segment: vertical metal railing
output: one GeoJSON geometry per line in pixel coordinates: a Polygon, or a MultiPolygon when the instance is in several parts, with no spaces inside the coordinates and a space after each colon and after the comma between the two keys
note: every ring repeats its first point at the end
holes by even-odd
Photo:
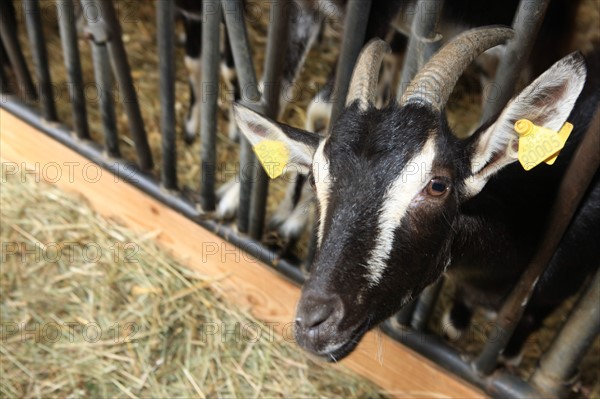
{"type": "Polygon", "coordinates": [[[407,326],[411,324],[413,314],[417,304],[418,298],[417,298],[411,302],[398,311],[394,317],[395,321],[401,325],[407,326]]]}
{"type": "Polygon", "coordinates": [[[98,16],[99,21],[106,29],[108,38],[107,45],[110,61],[119,91],[120,96],[127,118],[131,135],[134,142],[139,166],[142,170],[151,170],[153,166],[152,156],[147,137],[135,89],[127,56],[122,39],[121,27],[119,23],[114,5],[111,0],[93,0],[93,4],[100,13],[98,16]]]}
{"type": "Polygon", "coordinates": [[[342,41],[342,46],[336,70],[335,81],[333,91],[333,104],[330,119],[330,130],[342,111],[344,106],[354,65],[363,46],[367,29],[367,24],[371,8],[372,0],[349,0],[347,5],[346,16],[344,24],[344,33],[342,41]]]}
{"type": "Polygon", "coordinates": [[[72,107],[72,113],[74,128],[78,137],[82,139],[89,139],[90,137],[87,116],[86,101],[84,93],[84,86],[78,42],[75,17],[74,0],[58,0],[58,17],[62,48],[64,56],[64,61],[68,76],[69,93],[72,107]]]}
{"type": "Polygon", "coordinates": [[[177,188],[177,159],[175,129],[176,125],[175,104],[175,9],[173,1],[156,0],[157,16],[157,40],[159,56],[160,85],[161,121],[161,135],[162,161],[161,176],[162,184],[166,189],[173,190],[177,188]]]}
{"type": "Polygon", "coordinates": [[[513,21],[514,36],[506,45],[506,51],[500,61],[495,80],[491,87],[484,88],[487,92],[485,96],[486,101],[481,121],[485,122],[490,118],[499,113],[512,97],[516,88],[519,76],[526,64],[545,16],[550,0],[521,0],[513,21]],[[489,92],[494,89],[494,93],[489,92]]]}
{"type": "Polygon", "coordinates": [[[399,100],[417,72],[424,66],[427,61],[439,48],[442,41],[442,37],[438,32],[438,26],[443,7],[444,0],[420,0],[417,4],[417,9],[411,27],[411,34],[408,47],[404,61],[399,86],[397,89],[397,99],[399,100]]]}
{"type": "MultiPolygon", "coordinates": [[[[561,397],[566,396],[576,379],[578,366],[580,361],[592,345],[594,340],[600,333],[600,271],[597,271],[591,283],[575,305],[569,317],[555,338],[552,344],[540,360],[539,365],[532,377],[531,381],[538,390],[553,396],[561,397]]],[[[600,129],[600,125],[596,127],[600,129]]]]}
{"type": "Polygon", "coordinates": [[[86,23],[86,34],[92,47],[92,58],[94,70],[94,77],[99,95],[99,101],[100,113],[106,151],[110,157],[117,158],[121,156],[119,147],[115,108],[113,97],[113,77],[109,61],[109,56],[106,44],[108,40],[108,33],[105,27],[97,17],[101,11],[96,6],[92,0],[82,0],[82,14],[86,23]]]}
{"type": "Polygon", "coordinates": [[[38,0],[23,0],[23,8],[30,45],[33,49],[32,53],[36,70],[36,76],[38,84],[38,96],[41,103],[42,116],[49,121],[57,121],[57,115],[54,100],[53,88],[52,88],[46,44],[45,42],[39,4],[38,0]]]}
{"type": "MultiPolygon", "coordinates": [[[[22,94],[25,99],[32,101],[37,99],[37,96],[34,84],[23,54],[20,47],[14,19],[15,14],[15,10],[11,1],[0,1],[0,37],[5,49],[13,71],[17,81],[17,93],[22,94]]],[[[7,86],[5,81],[4,86],[7,86]]]]}
{"type": "Polygon", "coordinates": [[[201,120],[200,124],[201,150],[200,158],[202,163],[201,172],[200,204],[204,211],[211,211],[215,209],[216,142],[219,87],[220,38],[221,4],[218,0],[203,0],[202,5],[202,80],[200,97],[196,100],[201,102],[201,120]]]}
{"type": "MultiPolygon", "coordinates": [[[[258,85],[250,48],[244,17],[244,4],[242,0],[221,0],[225,21],[241,92],[241,101],[255,110],[259,109],[260,94],[258,90],[258,85]]],[[[253,182],[252,177],[254,170],[260,167],[256,162],[250,143],[245,137],[240,137],[240,174],[239,178],[240,188],[240,198],[237,225],[239,232],[246,233],[249,229],[250,202],[253,182]]]]}
{"type": "Polygon", "coordinates": [[[417,299],[412,317],[411,324],[412,328],[418,331],[422,331],[426,329],[427,324],[432,314],[442,288],[444,279],[440,277],[440,279],[425,289],[417,299]]]}
{"type": "MultiPolygon", "coordinates": [[[[5,73],[3,64],[0,64],[0,93],[5,93],[9,91],[8,84],[8,80],[5,73]]],[[[5,53],[4,48],[1,44],[0,47],[0,60],[5,60],[5,53]]]]}
{"type": "MultiPolygon", "coordinates": [[[[271,21],[268,34],[264,73],[262,101],[264,113],[268,117],[276,119],[279,111],[279,100],[281,96],[281,83],[283,68],[282,60],[285,55],[287,47],[288,31],[289,2],[284,0],[271,3],[270,17],[271,21]]],[[[253,189],[251,200],[249,220],[249,235],[254,239],[260,240],[264,231],[269,179],[262,167],[255,170],[253,189]]]]}

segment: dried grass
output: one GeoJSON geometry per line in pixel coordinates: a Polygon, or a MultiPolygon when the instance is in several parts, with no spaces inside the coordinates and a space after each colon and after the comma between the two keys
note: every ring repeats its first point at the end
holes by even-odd
{"type": "Polygon", "coordinates": [[[94,213],[82,199],[66,194],[47,184],[21,180],[21,176],[2,176],[0,234],[3,245],[3,261],[0,275],[2,332],[0,393],[2,397],[292,397],[382,397],[377,388],[370,383],[352,376],[342,367],[312,361],[292,343],[269,333],[269,328],[221,300],[219,283],[185,268],[154,244],[152,232],[140,235],[94,213]],[[222,336],[221,332],[226,328],[231,331],[237,327],[240,333],[222,336]],[[209,334],[216,325],[220,333],[209,334]]]}

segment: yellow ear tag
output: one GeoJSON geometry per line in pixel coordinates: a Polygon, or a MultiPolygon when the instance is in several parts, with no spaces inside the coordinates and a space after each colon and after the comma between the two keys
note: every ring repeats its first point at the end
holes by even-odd
{"type": "Polygon", "coordinates": [[[269,140],[263,140],[253,147],[253,149],[257,157],[267,174],[271,179],[275,179],[281,175],[289,160],[289,149],[284,144],[279,141],[269,140]]]}
{"type": "Polygon", "coordinates": [[[518,158],[524,169],[528,171],[542,162],[552,165],[565,144],[573,128],[572,124],[566,122],[558,132],[547,128],[538,126],[526,119],[520,119],[515,124],[514,129],[519,135],[518,154],[518,158]]]}

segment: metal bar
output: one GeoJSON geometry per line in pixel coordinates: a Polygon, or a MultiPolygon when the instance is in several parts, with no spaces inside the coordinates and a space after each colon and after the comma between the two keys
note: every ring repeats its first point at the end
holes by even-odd
{"type": "Polygon", "coordinates": [[[9,85],[8,80],[5,74],[4,68],[5,60],[7,60],[7,56],[5,51],[4,46],[2,43],[1,36],[0,39],[0,93],[4,93],[9,91],[9,85]]]}
{"type": "Polygon", "coordinates": [[[93,44],[92,45],[92,54],[94,66],[94,74],[100,96],[100,110],[106,149],[107,153],[111,156],[117,158],[121,156],[119,147],[115,109],[113,101],[113,77],[110,67],[108,50],[105,44],[93,44]]]}
{"type": "Polygon", "coordinates": [[[593,343],[595,338],[600,332],[600,284],[600,271],[597,271],[595,276],[587,290],[579,299],[565,323],[549,348],[542,357],[536,370],[531,379],[532,384],[541,391],[553,396],[564,397],[569,391],[575,379],[580,361],[593,343]]]}
{"type": "Polygon", "coordinates": [[[0,1],[0,37],[4,46],[13,70],[18,82],[18,93],[23,95],[25,99],[32,101],[37,100],[36,90],[31,75],[29,71],[23,54],[21,51],[17,35],[17,28],[14,20],[15,12],[12,1],[0,1]]]}
{"type": "MultiPolygon", "coordinates": [[[[278,114],[281,89],[281,83],[283,68],[283,61],[287,48],[289,6],[290,2],[286,0],[282,0],[271,3],[270,22],[267,42],[262,103],[264,108],[265,115],[275,120],[278,114]]],[[[262,168],[255,169],[254,184],[251,200],[249,223],[249,236],[258,240],[263,234],[269,183],[269,179],[265,172],[262,168]]]]}
{"type": "Polygon", "coordinates": [[[203,8],[202,39],[202,80],[200,98],[195,100],[201,102],[201,121],[200,125],[201,149],[201,172],[200,205],[204,211],[211,211],[215,209],[216,138],[218,107],[217,103],[219,91],[220,34],[221,6],[219,0],[205,0],[201,3],[203,8]]]}
{"type": "Polygon", "coordinates": [[[463,379],[482,389],[494,398],[503,399],[513,398],[517,399],[530,398],[540,398],[545,397],[526,382],[516,376],[505,371],[498,371],[492,375],[484,377],[475,372],[470,365],[456,349],[452,348],[437,336],[416,331],[404,327],[394,326],[389,321],[382,324],[382,330],[391,337],[419,353],[463,379]]]}
{"type": "Polygon", "coordinates": [[[496,319],[496,331],[498,335],[497,339],[488,341],[482,352],[474,362],[473,367],[482,374],[490,374],[496,366],[498,354],[502,352],[506,346],[519,321],[540,277],[551,259],[585,192],[600,164],[600,111],[600,107],[596,112],[588,130],[579,145],[563,177],[550,217],[549,225],[541,242],[541,246],[503,305],[496,319]]]}
{"type": "Polygon", "coordinates": [[[487,93],[483,110],[482,123],[500,112],[512,97],[516,88],[519,75],[524,68],[535,42],[550,0],[521,0],[513,21],[512,27],[515,31],[515,36],[506,44],[506,51],[501,59],[493,85],[485,89],[487,93]],[[493,95],[489,92],[495,88],[493,95]]]}
{"type": "Polygon", "coordinates": [[[45,118],[50,121],[57,121],[57,116],[54,102],[51,78],[48,66],[48,61],[47,50],[43,31],[39,4],[39,0],[24,0],[23,5],[29,41],[33,50],[32,52],[36,69],[36,75],[39,87],[39,96],[42,112],[45,118]]]}
{"type": "MultiPolygon", "coordinates": [[[[236,70],[241,91],[241,100],[255,110],[259,109],[258,102],[260,98],[252,56],[244,19],[244,0],[222,0],[222,6],[236,70]]],[[[256,161],[250,145],[246,138],[242,135],[240,139],[240,199],[237,224],[238,230],[243,233],[249,232],[249,217],[252,187],[253,183],[252,178],[255,169],[260,168],[256,161]]]]}
{"type": "Polygon", "coordinates": [[[352,72],[359,54],[363,46],[372,2],[371,0],[348,0],[347,9],[344,25],[344,33],[341,51],[337,65],[334,88],[332,97],[333,102],[329,128],[331,130],[344,107],[352,72]]]}
{"type": "Polygon", "coordinates": [[[437,28],[443,7],[444,0],[420,0],[417,4],[417,9],[411,27],[411,34],[407,51],[405,57],[400,81],[397,93],[397,99],[399,100],[417,72],[422,68],[427,61],[440,47],[442,40],[442,35],[437,32],[437,28]]]}
{"type": "Polygon", "coordinates": [[[86,19],[86,35],[90,40],[92,48],[92,56],[94,71],[94,75],[98,90],[100,104],[100,110],[103,132],[107,155],[117,158],[121,157],[118,142],[117,128],[115,109],[113,99],[113,78],[109,60],[108,50],[106,44],[108,40],[108,33],[105,26],[101,20],[95,17],[98,13],[94,12],[95,3],[91,0],[81,0],[84,10],[83,14],[86,19]]]}
{"type": "Polygon", "coordinates": [[[108,158],[104,155],[101,147],[92,141],[85,141],[73,140],[66,126],[58,124],[48,124],[33,110],[29,107],[25,106],[13,96],[7,96],[7,101],[1,103],[0,106],[64,145],[112,173],[120,179],[129,183],[205,228],[242,249],[250,255],[271,266],[291,281],[299,285],[304,281],[305,277],[301,270],[278,256],[260,243],[239,234],[233,229],[211,220],[203,219],[194,202],[180,195],[175,195],[171,192],[164,190],[156,179],[132,164],[108,158]]]}
{"type": "Polygon", "coordinates": [[[418,298],[412,318],[411,325],[416,331],[421,331],[426,330],[427,324],[435,306],[443,284],[444,279],[440,278],[434,283],[426,288],[418,298]]]}
{"type": "Polygon", "coordinates": [[[78,137],[82,139],[89,139],[90,137],[87,117],[86,102],[84,94],[84,87],[76,27],[75,19],[74,4],[74,0],[58,0],[58,5],[60,34],[65,66],[66,67],[69,81],[69,94],[72,105],[73,127],[78,137]]]}
{"type": "Polygon", "coordinates": [[[393,316],[394,320],[401,325],[407,326],[411,324],[411,321],[413,317],[414,311],[416,307],[416,300],[414,300],[406,305],[397,312],[395,316],[393,316]]]}
{"type": "Polygon", "coordinates": [[[163,186],[167,189],[177,189],[177,175],[175,129],[176,124],[175,103],[175,30],[174,26],[175,12],[174,3],[170,1],[156,0],[157,18],[157,35],[159,58],[160,90],[161,114],[162,154],[162,166],[161,177],[163,186]]]}
{"type": "Polygon", "coordinates": [[[128,120],[130,132],[135,145],[139,165],[142,170],[151,170],[153,166],[152,156],[143,122],[127,56],[122,39],[122,34],[121,29],[112,0],[93,0],[93,3],[99,11],[98,17],[107,30],[108,34],[107,46],[112,69],[118,85],[119,91],[128,120]]]}

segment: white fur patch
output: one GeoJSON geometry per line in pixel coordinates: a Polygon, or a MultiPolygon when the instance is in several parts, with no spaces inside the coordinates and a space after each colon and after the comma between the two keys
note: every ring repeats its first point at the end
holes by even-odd
{"type": "Polygon", "coordinates": [[[235,68],[230,68],[225,62],[221,62],[220,67],[220,72],[224,82],[230,92],[234,92],[232,91],[235,90],[234,80],[235,80],[237,75],[236,72],[235,68]]]}
{"type": "Polygon", "coordinates": [[[239,134],[238,127],[235,120],[235,116],[232,105],[230,105],[229,108],[228,115],[229,119],[228,132],[228,136],[230,140],[234,141],[238,141],[239,139],[239,134]]]}
{"type": "Polygon", "coordinates": [[[300,236],[306,227],[310,218],[313,198],[313,193],[308,184],[303,184],[298,202],[295,206],[293,200],[296,193],[296,180],[298,177],[298,173],[289,173],[287,177],[289,181],[284,198],[280,203],[276,211],[271,219],[270,224],[276,226],[280,236],[286,239],[296,238],[300,236]]]}
{"type": "Polygon", "coordinates": [[[309,220],[310,212],[310,203],[303,203],[298,204],[290,214],[290,216],[282,223],[278,229],[279,235],[287,240],[299,237],[302,233],[306,227],[309,220]]]}
{"type": "Polygon", "coordinates": [[[233,218],[237,212],[239,206],[240,192],[240,184],[236,179],[232,179],[221,187],[217,192],[217,197],[220,199],[215,213],[218,219],[227,220],[233,218]]]}
{"type": "Polygon", "coordinates": [[[330,192],[331,177],[329,173],[329,162],[324,153],[324,147],[327,140],[322,140],[314,155],[312,167],[316,188],[316,192],[320,207],[320,215],[321,219],[319,224],[318,235],[318,245],[321,245],[324,233],[324,216],[327,212],[330,192]]]}
{"type": "Polygon", "coordinates": [[[443,333],[447,338],[451,342],[456,342],[461,338],[463,331],[454,326],[451,320],[450,313],[452,312],[448,308],[444,313],[441,322],[441,326],[443,333]]]}
{"type": "Polygon", "coordinates": [[[307,110],[307,117],[305,126],[306,130],[319,133],[322,131],[327,131],[329,125],[332,108],[332,104],[321,91],[310,103],[307,110]],[[317,120],[322,125],[322,129],[317,129],[317,120]]]}
{"type": "Polygon", "coordinates": [[[201,104],[200,100],[202,79],[201,80],[202,73],[201,62],[201,58],[193,58],[185,55],[185,65],[188,72],[188,78],[194,94],[194,102],[189,112],[188,118],[185,122],[185,131],[188,137],[194,137],[199,133],[200,125],[201,104]]]}
{"type": "Polygon", "coordinates": [[[378,218],[379,229],[375,247],[370,254],[368,262],[365,266],[367,270],[367,278],[371,287],[375,286],[380,282],[387,265],[392,248],[395,230],[399,227],[412,201],[423,189],[428,183],[431,177],[432,166],[435,155],[435,148],[434,139],[430,138],[425,144],[421,151],[408,162],[402,172],[389,187],[385,195],[383,205],[378,218]]]}

